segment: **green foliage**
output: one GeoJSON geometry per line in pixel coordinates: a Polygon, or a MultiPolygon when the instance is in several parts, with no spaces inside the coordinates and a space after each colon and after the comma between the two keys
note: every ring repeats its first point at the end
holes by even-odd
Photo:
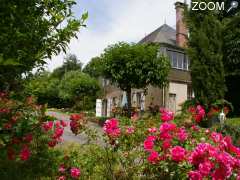
{"type": "Polygon", "coordinates": [[[186,16],[190,34],[189,43],[188,54],[191,60],[191,71],[193,90],[194,90],[196,99],[202,104],[206,105],[210,104],[218,99],[223,99],[226,90],[225,79],[225,75],[223,61],[223,43],[222,39],[223,31],[223,27],[221,22],[218,18],[216,12],[212,11],[192,11],[191,7],[186,16]]]}
{"type": "Polygon", "coordinates": [[[161,87],[167,84],[167,77],[170,67],[169,61],[162,55],[158,56],[159,46],[155,45],[143,44],[135,44],[119,43],[111,46],[110,45],[107,49],[106,48],[102,57],[104,62],[104,74],[107,78],[111,79],[112,82],[117,84],[122,90],[126,91],[130,88],[146,88],[149,84],[161,87]]]}
{"type": "Polygon", "coordinates": [[[240,118],[231,118],[233,119],[228,119],[226,120],[224,126],[222,127],[218,126],[212,127],[214,128],[219,132],[223,133],[225,135],[231,136],[234,144],[239,147],[240,145],[240,127],[239,129],[240,123],[240,118]]]}
{"type": "MultiPolygon", "coordinates": [[[[81,109],[86,108],[85,106],[94,100],[95,104],[95,100],[98,95],[100,88],[97,81],[88,75],[78,71],[70,71],[65,74],[59,86],[59,96],[64,99],[69,100],[74,100],[76,108],[81,109]]],[[[94,104],[93,104],[89,105],[93,107],[90,108],[94,107],[94,104]]]]}
{"type": "Polygon", "coordinates": [[[73,71],[81,71],[82,67],[82,63],[77,59],[76,55],[72,54],[67,55],[64,59],[65,60],[62,66],[58,68],[55,69],[51,75],[51,76],[59,79],[63,79],[62,78],[66,72],[73,71]]]}
{"type": "Polygon", "coordinates": [[[128,102],[128,117],[131,113],[131,89],[134,88],[140,89],[141,88],[145,88],[150,85],[161,87],[167,85],[167,78],[170,68],[170,64],[169,60],[159,53],[159,46],[150,44],[129,44],[123,42],[116,44],[112,45],[105,49],[104,53],[102,56],[104,66],[103,69],[103,75],[109,79],[121,89],[127,92],[128,102]]]}
{"type": "Polygon", "coordinates": [[[26,84],[25,89],[25,93],[28,95],[33,95],[37,97],[38,99],[38,103],[43,104],[48,104],[49,107],[54,107],[58,106],[59,103],[63,103],[62,106],[64,106],[64,102],[58,97],[59,91],[58,86],[60,82],[60,80],[56,78],[52,78],[48,72],[43,72],[39,74],[34,75],[36,76],[28,82],[26,84]]]}
{"type": "Polygon", "coordinates": [[[80,20],[75,19],[71,9],[74,4],[76,4],[74,0],[68,0],[64,1],[58,0],[28,0],[14,1],[2,0],[0,10],[0,55],[0,89],[15,88],[18,79],[21,79],[21,74],[30,72],[33,68],[41,66],[46,63],[46,59],[58,54],[61,50],[65,51],[68,44],[73,36],[75,38],[80,26],[84,26],[84,22],[88,16],[87,13],[83,14],[80,20]],[[62,26],[63,23],[67,25],[62,26]]]}
{"type": "Polygon", "coordinates": [[[90,62],[84,67],[83,72],[90,75],[92,77],[98,78],[98,77],[102,76],[103,67],[103,63],[101,58],[97,57],[93,58],[92,58],[90,62]]]}

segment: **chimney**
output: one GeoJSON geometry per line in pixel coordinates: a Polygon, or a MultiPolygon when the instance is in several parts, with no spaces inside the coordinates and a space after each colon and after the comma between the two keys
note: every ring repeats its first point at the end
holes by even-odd
{"type": "Polygon", "coordinates": [[[180,2],[176,2],[175,4],[176,14],[176,42],[179,47],[185,48],[187,44],[188,31],[186,25],[184,21],[184,8],[187,6],[186,1],[184,3],[180,2]]]}

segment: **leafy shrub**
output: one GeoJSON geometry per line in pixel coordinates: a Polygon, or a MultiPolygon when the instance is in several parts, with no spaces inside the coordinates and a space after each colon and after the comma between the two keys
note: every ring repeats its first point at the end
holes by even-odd
{"type": "Polygon", "coordinates": [[[40,105],[35,104],[34,100],[30,97],[23,102],[15,100],[10,97],[5,93],[0,93],[0,167],[0,179],[20,179],[35,179],[39,177],[53,177],[55,172],[54,167],[56,165],[58,152],[51,148],[61,141],[61,137],[66,123],[62,121],[53,121],[56,119],[45,115],[45,107],[40,105]],[[53,169],[49,168],[50,165],[53,169]]]}

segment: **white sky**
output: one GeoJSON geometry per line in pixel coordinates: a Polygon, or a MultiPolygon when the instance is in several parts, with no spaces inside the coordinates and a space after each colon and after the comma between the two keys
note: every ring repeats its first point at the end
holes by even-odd
{"type": "MultiPolygon", "coordinates": [[[[108,45],[116,43],[120,41],[137,42],[145,36],[164,24],[165,20],[167,24],[175,28],[175,9],[174,4],[177,0],[78,0],[77,5],[74,9],[77,17],[80,17],[81,13],[85,10],[89,12],[89,17],[86,23],[88,28],[82,28],[78,34],[78,39],[73,39],[69,45],[68,53],[76,54],[79,60],[85,64],[90,61],[92,57],[99,56],[108,45]]],[[[62,64],[65,54],[61,53],[61,54],[51,59],[46,68],[51,71],[62,64]]]]}

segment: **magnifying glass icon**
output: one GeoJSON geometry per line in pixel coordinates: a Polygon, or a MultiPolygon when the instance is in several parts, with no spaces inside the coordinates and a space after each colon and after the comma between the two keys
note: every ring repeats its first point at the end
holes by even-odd
{"type": "Polygon", "coordinates": [[[230,7],[227,11],[227,13],[231,11],[233,9],[237,8],[239,4],[238,1],[232,1],[230,7]]]}

